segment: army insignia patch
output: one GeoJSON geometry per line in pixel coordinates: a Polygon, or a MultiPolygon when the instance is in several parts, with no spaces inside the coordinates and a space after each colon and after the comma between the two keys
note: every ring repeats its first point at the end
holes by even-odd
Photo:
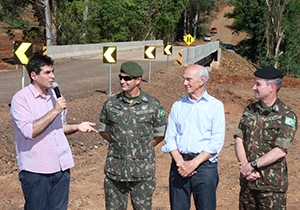
{"type": "Polygon", "coordinates": [[[166,114],[165,109],[162,109],[160,112],[161,117],[162,116],[165,116],[166,114]]]}
{"type": "Polygon", "coordinates": [[[296,126],[295,125],[295,120],[288,117],[286,117],[285,122],[285,124],[290,125],[292,127],[296,126]]]}

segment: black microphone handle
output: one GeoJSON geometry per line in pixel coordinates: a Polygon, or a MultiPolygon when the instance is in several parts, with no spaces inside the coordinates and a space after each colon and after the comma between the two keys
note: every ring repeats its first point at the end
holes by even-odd
{"type": "Polygon", "coordinates": [[[61,95],[58,87],[54,87],[56,88],[53,88],[58,99],[59,98],[61,97],[61,95]]]}

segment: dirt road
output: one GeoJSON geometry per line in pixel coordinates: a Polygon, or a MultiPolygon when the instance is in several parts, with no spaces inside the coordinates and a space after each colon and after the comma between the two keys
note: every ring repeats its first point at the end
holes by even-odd
{"type": "Polygon", "coordinates": [[[217,16],[215,20],[212,21],[211,26],[212,27],[216,27],[218,30],[217,34],[212,35],[212,41],[216,41],[217,39],[221,40],[224,43],[228,43],[233,45],[237,45],[239,42],[239,41],[244,39],[247,35],[246,33],[242,32],[241,32],[238,34],[232,34],[231,26],[233,22],[233,19],[230,19],[224,18],[224,14],[225,14],[232,11],[235,8],[227,6],[222,9],[222,10],[217,16]]]}

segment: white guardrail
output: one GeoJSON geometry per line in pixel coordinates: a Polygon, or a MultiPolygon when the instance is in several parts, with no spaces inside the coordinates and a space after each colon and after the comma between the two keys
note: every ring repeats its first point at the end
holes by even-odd
{"type": "MultiPolygon", "coordinates": [[[[135,50],[144,49],[145,46],[150,46],[163,47],[163,40],[154,40],[152,41],[144,41],[122,42],[115,42],[95,44],[68,45],[64,45],[50,46],[47,49],[47,55],[54,59],[66,58],[82,56],[90,56],[94,55],[103,54],[103,46],[117,46],[118,51],[135,50]]],[[[204,45],[200,45],[193,47],[183,47],[182,52],[182,64],[192,64],[204,58],[217,51],[218,51],[217,60],[220,61],[221,53],[219,46],[219,41],[215,41],[217,42],[212,42],[204,45]]]]}
{"type": "Polygon", "coordinates": [[[70,45],[63,45],[51,46],[47,47],[47,55],[54,59],[61,58],[75,57],[82,56],[88,56],[100,54],[103,54],[103,47],[106,46],[116,46],[119,52],[120,51],[133,50],[140,49],[144,49],[144,46],[150,45],[153,46],[163,46],[163,40],[155,40],[151,41],[141,41],[125,42],[121,42],[93,44],[70,45]]]}
{"type": "Polygon", "coordinates": [[[189,47],[183,50],[182,51],[182,64],[191,64],[195,63],[200,60],[204,58],[217,51],[218,51],[217,59],[218,63],[220,61],[221,53],[220,49],[219,48],[219,41],[215,41],[217,42],[212,42],[204,45],[200,45],[193,47],[189,47]]]}

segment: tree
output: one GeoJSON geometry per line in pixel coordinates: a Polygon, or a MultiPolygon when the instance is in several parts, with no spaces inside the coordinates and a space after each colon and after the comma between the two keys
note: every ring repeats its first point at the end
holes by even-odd
{"type": "Polygon", "coordinates": [[[230,2],[235,6],[234,12],[225,15],[230,18],[235,18],[232,27],[236,33],[243,31],[248,33],[250,38],[242,41],[239,45],[242,46],[240,53],[248,58],[253,62],[256,62],[260,67],[271,66],[281,69],[284,73],[295,72],[299,72],[297,65],[299,58],[299,49],[298,45],[300,30],[295,30],[299,24],[297,20],[299,19],[300,3],[296,0],[275,0],[271,1],[267,0],[234,0],[230,2]]]}
{"type": "Polygon", "coordinates": [[[176,0],[178,1],[170,0],[154,0],[150,5],[150,1],[149,0],[148,8],[153,8],[151,9],[147,9],[147,11],[152,11],[152,14],[150,13],[146,20],[149,24],[151,27],[151,31],[149,29],[144,39],[145,41],[151,32],[158,40],[159,39],[164,39],[169,38],[169,39],[176,34],[176,24],[180,19],[180,15],[183,10],[184,6],[184,1],[182,0],[176,0]]]}
{"type": "Polygon", "coordinates": [[[293,0],[288,4],[286,9],[287,13],[285,16],[282,21],[282,27],[286,28],[284,37],[283,38],[281,45],[281,49],[284,53],[279,57],[280,62],[279,63],[279,69],[284,69],[285,73],[288,74],[292,74],[298,76],[296,77],[300,77],[300,44],[299,46],[300,40],[300,21],[299,23],[300,15],[300,2],[296,0],[293,0]]]}
{"type": "Polygon", "coordinates": [[[290,1],[291,0],[284,0],[281,4],[281,0],[271,0],[273,1],[266,0],[267,7],[268,7],[267,13],[267,17],[266,38],[266,47],[267,52],[266,56],[273,55],[274,55],[275,63],[274,67],[278,69],[278,65],[279,57],[283,52],[283,51],[279,52],[280,50],[280,45],[282,41],[284,34],[285,29],[286,30],[287,26],[283,28],[281,26],[283,15],[285,8],[290,1]]]}
{"type": "Polygon", "coordinates": [[[5,0],[0,0],[0,7],[1,5],[0,12],[0,21],[4,23],[4,25],[7,30],[7,34],[9,34],[12,38],[14,37],[14,33],[13,29],[17,29],[26,30],[30,27],[30,22],[28,21],[23,21],[21,17],[27,16],[29,12],[27,8],[30,3],[30,1],[26,0],[13,0],[9,1],[5,0]]]}
{"type": "MultiPolygon", "coordinates": [[[[216,8],[216,0],[201,0],[203,1],[195,0],[188,0],[184,1],[184,3],[185,7],[182,16],[183,34],[184,37],[188,34],[193,34],[193,36],[196,40],[197,35],[199,34],[203,35],[204,31],[198,31],[198,26],[206,24],[209,20],[212,15],[212,11],[216,8]]],[[[200,30],[204,28],[200,27],[200,30]]]]}
{"type": "Polygon", "coordinates": [[[234,18],[233,24],[232,25],[233,33],[238,33],[241,31],[248,33],[250,38],[241,42],[240,45],[244,47],[238,52],[245,57],[258,65],[259,65],[261,57],[264,56],[262,53],[264,49],[266,21],[265,22],[264,15],[267,9],[266,7],[265,0],[232,0],[231,4],[235,7],[232,13],[225,14],[225,17],[234,18]]]}

